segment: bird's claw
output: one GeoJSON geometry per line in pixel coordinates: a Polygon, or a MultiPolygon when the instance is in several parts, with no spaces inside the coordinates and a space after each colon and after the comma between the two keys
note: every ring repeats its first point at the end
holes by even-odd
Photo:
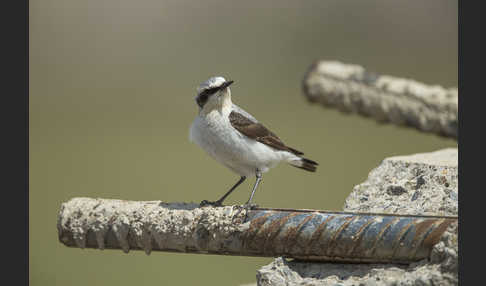
{"type": "Polygon", "coordinates": [[[213,201],[203,200],[202,202],[201,200],[200,207],[208,206],[217,207],[223,206],[222,205],[222,203],[218,201],[213,201]]]}
{"type": "Polygon", "coordinates": [[[234,206],[239,209],[238,210],[235,215],[234,217],[238,217],[240,213],[244,210],[245,210],[245,217],[243,221],[247,221],[246,220],[248,216],[248,212],[253,209],[257,208],[259,206],[256,204],[251,204],[247,203],[243,205],[234,206]]]}
{"type": "Polygon", "coordinates": [[[247,203],[242,206],[242,207],[248,211],[259,207],[258,206],[257,204],[251,204],[247,203]]]}

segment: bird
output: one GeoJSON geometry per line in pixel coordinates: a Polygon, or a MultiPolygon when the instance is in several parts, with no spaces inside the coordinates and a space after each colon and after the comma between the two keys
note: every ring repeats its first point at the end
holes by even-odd
{"type": "Polygon", "coordinates": [[[189,135],[189,140],[199,146],[211,157],[241,177],[222,197],[215,201],[203,200],[199,206],[222,206],[225,199],[248,177],[252,176],[256,177],[249,199],[244,205],[246,209],[255,207],[251,203],[256,190],[261,181],[264,174],[281,162],[285,162],[295,167],[311,172],[316,172],[317,162],[303,157],[304,153],[286,145],[278,136],[267,128],[253,116],[237,105],[233,103],[229,86],[233,84],[234,80],[227,80],[221,76],[213,76],[199,85],[195,99],[198,107],[198,113],[190,126],[189,135]]]}

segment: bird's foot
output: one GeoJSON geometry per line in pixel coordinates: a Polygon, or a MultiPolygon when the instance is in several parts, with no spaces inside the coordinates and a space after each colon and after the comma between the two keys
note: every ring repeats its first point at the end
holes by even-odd
{"type": "Polygon", "coordinates": [[[248,212],[253,209],[257,208],[259,206],[256,204],[251,204],[247,203],[243,205],[239,205],[235,206],[238,210],[234,216],[234,217],[238,217],[243,210],[245,210],[244,217],[243,221],[246,221],[248,217],[248,212]]]}
{"type": "Polygon", "coordinates": [[[258,206],[257,204],[253,204],[247,203],[243,205],[242,208],[246,209],[248,211],[259,207],[258,206]]]}
{"type": "Polygon", "coordinates": [[[211,201],[203,200],[202,202],[201,200],[200,207],[210,206],[214,207],[218,207],[222,206],[222,203],[219,201],[211,201]]]}

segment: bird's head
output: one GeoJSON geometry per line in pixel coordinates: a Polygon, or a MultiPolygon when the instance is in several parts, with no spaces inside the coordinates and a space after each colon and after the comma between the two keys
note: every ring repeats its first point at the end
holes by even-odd
{"type": "Polygon", "coordinates": [[[204,82],[200,84],[197,90],[196,102],[198,106],[202,109],[213,109],[222,106],[226,102],[231,103],[231,93],[229,87],[234,81],[228,81],[224,78],[220,76],[216,76],[210,78],[204,82]]]}

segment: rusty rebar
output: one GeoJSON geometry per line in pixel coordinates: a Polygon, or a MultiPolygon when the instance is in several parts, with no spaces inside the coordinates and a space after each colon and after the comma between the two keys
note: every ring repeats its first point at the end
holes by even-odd
{"type": "Polygon", "coordinates": [[[142,202],[84,198],[75,198],[62,205],[58,220],[59,241],[69,247],[123,249],[126,253],[130,250],[144,250],[148,255],[152,250],[175,252],[251,256],[276,257],[281,256],[306,260],[364,262],[383,262],[406,263],[423,259],[428,257],[433,246],[451,223],[458,222],[456,217],[395,215],[385,214],[368,214],[309,210],[269,209],[257,208],[246,213],[237,206],[217,207],[200,207],[195,204],[177,203],[169,204],[158,201],[142,202]]]}

